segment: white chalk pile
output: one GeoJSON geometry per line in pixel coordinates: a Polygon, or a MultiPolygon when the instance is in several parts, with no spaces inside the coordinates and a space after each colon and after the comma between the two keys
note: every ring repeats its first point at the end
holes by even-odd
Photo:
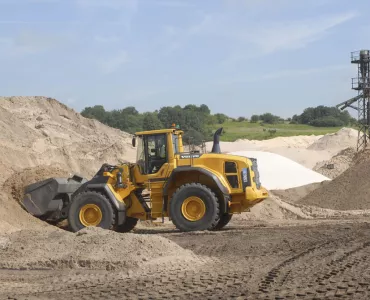
{"type": "Polygon", "coordinates": [[[266,189],[270,190],[287,189],[301,186],[313,183],[326,181],[331,179],[303,166],[296,162],[280,155],[271,152],[255,151],[238,151],[234,152],[229,152],[229,154],[252,158],[256,158],[260,174],[260,179],[262,184],[266,189]]]}

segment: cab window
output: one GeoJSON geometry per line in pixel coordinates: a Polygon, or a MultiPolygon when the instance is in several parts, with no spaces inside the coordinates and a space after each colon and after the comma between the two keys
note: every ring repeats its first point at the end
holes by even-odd
{"type": "Polygon", "coordinates": [[[152,174],[157,173],[162,166],[168,161],[167,152],[167,143],[166,134],[159,134],[157,135],[147,136],[146,139],[147,167],[147,174],[152,174]]]}
{"type": "Polygon", "coordinates": [[[175,154],[179,153],[178,140],[178,135],[174,134],[172,134],[172,141],[173,145],[174,153],[175,154]]]}

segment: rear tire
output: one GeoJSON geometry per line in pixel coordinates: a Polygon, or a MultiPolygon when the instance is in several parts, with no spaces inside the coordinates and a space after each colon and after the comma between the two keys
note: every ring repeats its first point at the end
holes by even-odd
{"type": "Polygon", "coordinates": [[[173,195],[170,202],[170,216],[175,226],[182,231],[195,231],[210,230],[214,228],[219,221],[220,215],[219,202],[215,194],[208,187],[198,183],[192,183],[190,184],[186,184],[177,189],[173,195]]]}
{"type": "Polygon", "coordinates": [[[112,229],[115,222],[115,213],[110,202],[105,195],[94,191],[84,191],[75,196],[70,206],[68,214],[68,219],[69,227],[71,231],[76,232],[86,227],[91,226],[99,227],[105,229],[112,229]]]}
{"type": "Polygon", "coordinates": [[[211,229],[215,231],[220,230],[226,226],[230,221],[231,220],[233,215],[231,214],[225,214],[223,215],[222,215],[219,221],[216,226],[213,229],[211,229]]]}
{"type": "Polygon", "coordinates": [[[123,224],[119,225],[116,227],[116,231],[122,233],[129,232],[134,229],[138,222],[138,219],[130,217],[126,217],[125,222],[123,224]]]}

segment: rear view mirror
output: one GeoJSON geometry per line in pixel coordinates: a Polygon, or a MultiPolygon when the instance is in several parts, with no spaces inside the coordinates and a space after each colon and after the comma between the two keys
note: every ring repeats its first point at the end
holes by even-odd
{"type": "Polygon", "coordinates": [[[136,139],[135,135],[132,139],[132,146],[135,147],[136,145],[136,139]]]}

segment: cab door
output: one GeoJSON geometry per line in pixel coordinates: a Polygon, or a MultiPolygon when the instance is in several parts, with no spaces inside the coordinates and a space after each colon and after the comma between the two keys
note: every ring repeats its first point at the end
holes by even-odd
{"type": "Polygon", "coordinates": [[[165,132],[160,134],[150,135],[145,135],[141,137],[141,150],[138,146],[138,151],[137,155],[139,170],[135,175],[137,183],[143,183],[150,192],[151,198],[151,211],[153,219],[162,216],[163,194],[163,187],[168,177],[171,172],[172,166],[169,162],[171,149],[168,142],[168,136],[165,132]]]}

